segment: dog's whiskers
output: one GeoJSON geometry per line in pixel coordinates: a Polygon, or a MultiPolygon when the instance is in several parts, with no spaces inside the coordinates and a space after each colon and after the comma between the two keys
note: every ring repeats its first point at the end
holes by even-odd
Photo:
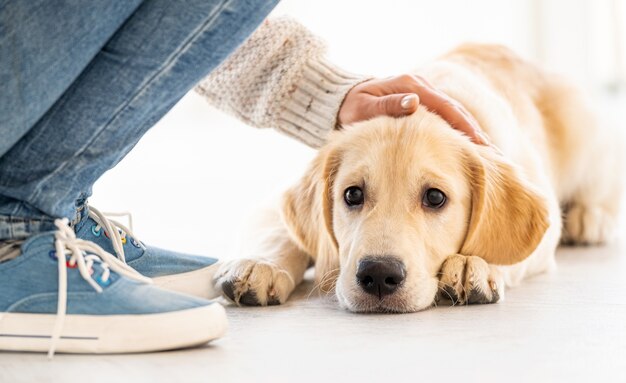
{"type": "MultiPolygon", "coordinates": [[[[305,300],[309,300],[311,296],[316,290],[320,293],[322,292],[321,286],[322,286],[328,282],[334,275],[334,274],[340,270],[339,268],[335,268],[330,270],[323,274],[318,283],[315,284],[307,295],[305,300]]],[[[326,290],[325,295],[327,295],[331,292],[326,290]]]]}
{"type": "MultiPolygon", "coordinates": [[[[449,298],[452,303],[453,306],[460,302],[460,298],[462,297],[457,297],[457,299],[454,299],[449,292],[445,289],[438,285],[437,287],[438,289],[439,290],[445,293],[449,298]]],[[[440,280],[439,283],[445,285],[443,286],[448,287],[454,290],[454,287],[440,280]]],[[[465,290],[463,286],[460,287],[464,290],[463,292],[465,295],[465,290]]]]}

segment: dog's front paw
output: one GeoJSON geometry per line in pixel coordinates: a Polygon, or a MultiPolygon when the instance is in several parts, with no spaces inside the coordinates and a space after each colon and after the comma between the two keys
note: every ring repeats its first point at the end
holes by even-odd
{"type": "Polygon", "coordinates": [[[222,290],[224,296],[238,305],[262,306],[271,305],[276,305],[284,303],[295,287],[293,279],[287,272],[276,265],[267,261],[244,259],[229,262],[223,265],[218,272],[214,282],[217,288],[222,290]]]}
{"type": "Polygon", "coordinates": [[[600,207],[587,207],[577,204],[575,204],[566,210],[562,242],[567,244],[588,245],[598,245],[607,242],[614,229],[615,221],[609,213],[600,207]]]}
{"type": "Polygon", "coordinates": [[[448,257],[443,264],[439,276],[439,292],[438,299],[446,299],[452,301],[453,305],[460,304],[480,304],[495,303],[503,297],[504,291],[504,283],[496,267],[489,265],[486,261],[479,257],[475,256],[465,256],[456,254],[448,257]]]}

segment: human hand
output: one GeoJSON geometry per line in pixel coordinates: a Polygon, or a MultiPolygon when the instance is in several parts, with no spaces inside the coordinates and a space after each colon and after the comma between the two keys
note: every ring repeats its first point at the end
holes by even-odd
{"type": "Polygon", "coordinates": [[[348,92],[339,111],[338,118],[339,124],[348,124],[369,119],[377,116],[384,115],[395,117],[400,117],[412,114],[416,111],[419,103],[438,114],[454,128],[469,136],[472,141],[478,144],[488,145],[489,141],[480,128],[477,122],[461,104],[435,88],[424,79],[418,76],[405,74],[396,77],[369,80],[357,85],[348,92]]]}

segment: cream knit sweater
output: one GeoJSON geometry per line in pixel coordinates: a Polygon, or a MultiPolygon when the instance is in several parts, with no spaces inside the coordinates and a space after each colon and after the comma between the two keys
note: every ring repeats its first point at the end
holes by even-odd
{"type": "Polygon", "coordinates": [[[351,74],[336,67],[323,58],[325,45],[300,24],[288,18],[267,20],[223,63],[195,88],[209,103],[224,111],[231,113],[246,123],[259,128],[273,127],[313,147],[319,147],[325,142],[327,135],[337,126],[337,115],[344,97],[351,88],[367,78],[351,74]]]}

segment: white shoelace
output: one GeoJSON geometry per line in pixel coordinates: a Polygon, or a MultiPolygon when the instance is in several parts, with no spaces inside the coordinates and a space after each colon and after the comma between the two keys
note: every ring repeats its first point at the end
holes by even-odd
{"type": "Polygon", "coordinates": [[[95,262],[104,270],[99,280],[107,282],[110,277],[111,270],[121,275],[140,282],[152,283],[151,279],[140,274],[113,255],[105,251],[94,243],[77,238],[67,219],[56,219],[55,224],[58,229],[55,233],[55,248],[58,265],[59,280],[57,314],[52,335],[48,357],[52,358],[62,334],[67,308],[67,267],[77,267],[83,279],[89,283],[99,294],[104,290],[91,276],[91,269],[95,262]]]}
{"type": "Polygon", "coordinates": [[[118,257],[122,262],[126,263],[124,248],[124,243],[127,239],[125,237],[129,236],[134,239],[139,246],[145,250],[145,246],[137,238],[132,231],[132,216],[129,212],[117,213],[104,213],[93,207],[89,206],[89,217],[93,219],[97,224],[96,231],[103,228],[108,234],[115,252],[118,257]],[[120,216],[124,216],[128,218],[130,229],[119,222],[107,217],[118,217],[120,216]],[[119,229],[123,232],[120,234],[119,229]]]}

